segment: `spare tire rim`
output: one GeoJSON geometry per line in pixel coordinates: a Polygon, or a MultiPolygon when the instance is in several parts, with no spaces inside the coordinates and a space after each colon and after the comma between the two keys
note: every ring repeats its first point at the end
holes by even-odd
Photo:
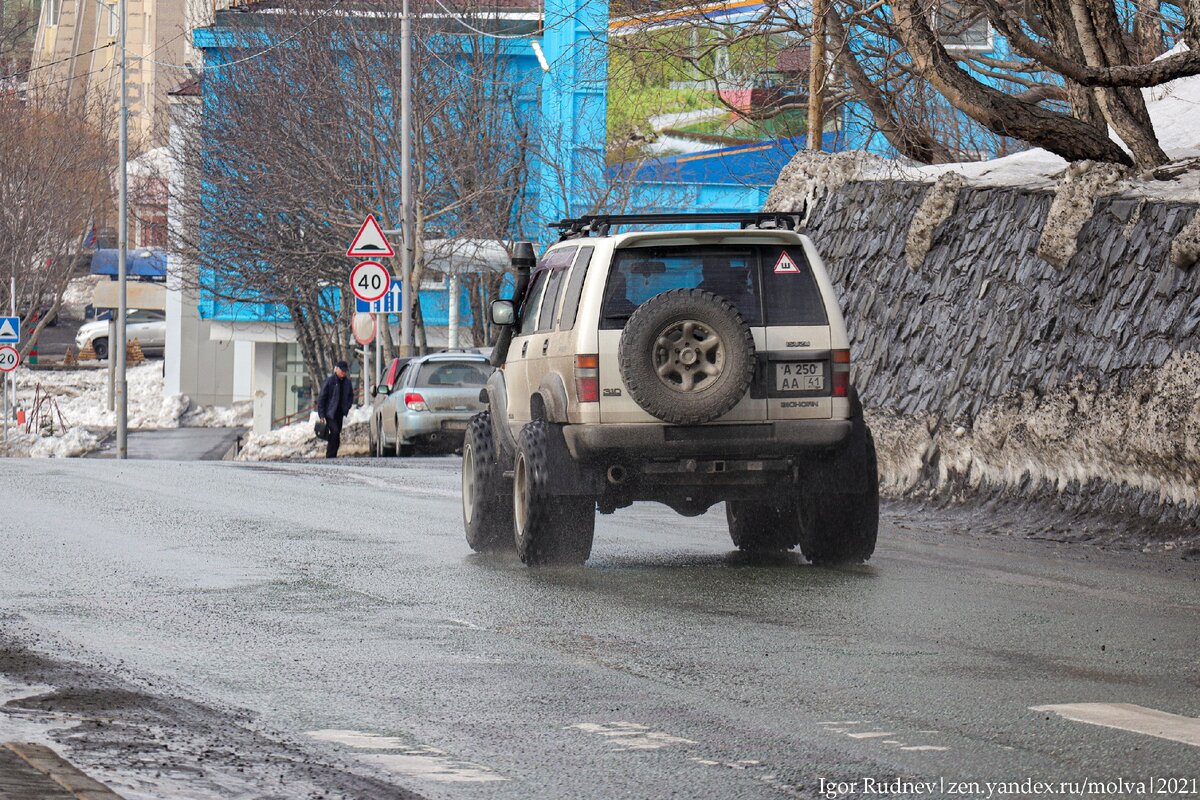
{"type": "Polygon", "coordinates": [[[661,330],[655,340],[653,361],[656,373],[663,384],[674,390],[685,393],[702,391],[712,385],[721,375],[725,365],[726,349],[720,337],[706,324],[696,320],[687,319],[674,321],[661,330]]]}

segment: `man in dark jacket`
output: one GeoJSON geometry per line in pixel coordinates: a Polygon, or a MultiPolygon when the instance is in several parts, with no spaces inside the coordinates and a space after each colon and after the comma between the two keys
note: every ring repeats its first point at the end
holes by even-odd
{"type": "Polygon", "coordinates": [[[327,426],[329,436],[327,445],[326,458],[336,458],[340,445],[340,437],[344,419],[353,407],[354,397],[353,383],[348,375],[348,364],[340,360],[335,367],[334,374],[328,377],[323,384],[318,397],[317,410],[319,417],[327,426]]]}

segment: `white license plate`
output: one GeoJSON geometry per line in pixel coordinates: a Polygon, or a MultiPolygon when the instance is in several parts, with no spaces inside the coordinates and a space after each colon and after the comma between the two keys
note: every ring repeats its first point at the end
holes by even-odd
{"type": "Polygon", "coordinates": [[[776,390],[781,392],[788,391],[820,391],[824,389],[824,362],[789,362],[776,364],[776,390]]]}
{"type": "Polygon", "coordinates": [[[441,429],[446,430],[458,431],[460,430],[465,431],[468,426],[468,420],[446,420],[441,423],[441,429]]]}

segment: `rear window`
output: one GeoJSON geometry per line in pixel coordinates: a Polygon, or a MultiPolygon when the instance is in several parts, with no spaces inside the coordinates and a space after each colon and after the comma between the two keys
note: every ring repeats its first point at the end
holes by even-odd
{"type": "Polygon", "coordinates": [[[416,378],[416,386],[424,388],[467,388],[485,385],[492,368],[486,361],[444,361],[438,360],[422,364],[416,378]]]}
{"type": "Polygon", "coordinates": [[[622,249],[616,252],[606,288],[601,327],[605,329],[621,329],[638,306],[660,293],[678,288],[699,288],[725,298],[734,304],[748,325],[825,325],[827,320],[820,293],[801,247],[687,245],[683,246],[622,249]]]}

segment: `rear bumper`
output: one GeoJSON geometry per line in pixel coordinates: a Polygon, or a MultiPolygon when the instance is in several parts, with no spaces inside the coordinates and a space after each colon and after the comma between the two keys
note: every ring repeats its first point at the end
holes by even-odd
{"type": "Polygon", "coordinates": [[[419,439],[426,439],[433,436],[461,440],[464,436],[469,421],[479,411],[455,412],[420,412],[406,411],[400,414],[398,436],[401,443],[410,444],[419,439]]]}
{"type": "Polygon", "coordinates": [[[853,421],[821,419],[721,425],[681,426],[658,424],[574,424],[564,426],[564,436],[571,455],[578,461],[596,461],[611,457],[617,460],[645,459],[650,460],[702,457],[731,459],[789,455],[804,452],[837,450],[851,437],[853,421]]]}

